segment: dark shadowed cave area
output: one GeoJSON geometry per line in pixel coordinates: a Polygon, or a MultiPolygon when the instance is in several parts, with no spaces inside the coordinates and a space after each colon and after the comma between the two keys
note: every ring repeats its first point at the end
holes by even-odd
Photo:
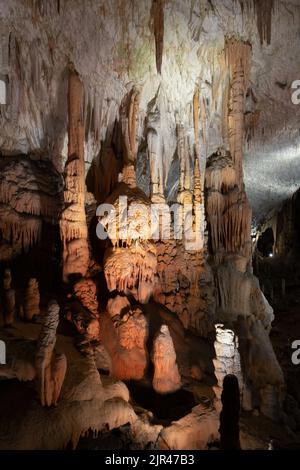
{"type": "Polygon", "coordinates": [[[133,451],[264,450],[300,448],[300,291],[300,2],[296,0],[0,0],[0,450],[80,450],[133,451]]]}

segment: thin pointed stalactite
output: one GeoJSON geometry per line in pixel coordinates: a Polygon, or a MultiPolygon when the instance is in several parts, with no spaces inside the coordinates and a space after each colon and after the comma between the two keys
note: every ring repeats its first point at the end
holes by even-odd
{"type": "Polygon", "coordinates": [[[265,42],[269,45],[271,43],[272,21],[272,14],[274,10],[274,0],[263,0],[265,1],[258,0],[254,0],[254,8],[256,15],[257,26],[260,38],[261,44],[265,42]]]}
{"type": "Polygon", "coordinates": [[[265,43],[268,45],[271,43],[272,27],[272,14],[274,13],[275,5],[275,0],[239,0],[242,12],[242,15],[245,15],[245,9],[248,15],[252,15],[255,16],[258,31],[261,45],[265,43]]]}
{"type": "Polygon", "coordinates": [[[152,5],[152,13],[154,33],[155,40],[156,60],[156,64],[157,72],[161,75],[162,61],[163,52],[164,38],[164,0],[153,0],[152,5]]]}

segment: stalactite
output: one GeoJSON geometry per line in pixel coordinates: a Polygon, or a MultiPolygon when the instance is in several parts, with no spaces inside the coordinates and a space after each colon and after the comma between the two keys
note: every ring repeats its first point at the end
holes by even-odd
{"type": "Polygon", "coordinates": [[[151,10],[153,21],[153,25],[155,41],[156,59],[156,68],[158,73],[161,74],[162,62],[163,53],[164,39],[164,0],[152,0],[152,6],[151,10]]]}
{"type": "Polygon", "coordinates": [[[248,15],[253,12],[256,18],[257,27],[260,39],[262,45],[265,41],[268,46],[271,42],[272,24],[272,15],[274,12],[275,4],[275,0],[239,0],[243,16],[246,10],[248,15]]]}
{"type": "Polygon", "coordinates": [[[249,78],[251,62],[250,63],[252,49],[250,44],[234,39],[227,39],[225,46],[225,53],[230,72],[230,93],[228,119],[228,135],[231,154],[234,162],[240,188],[242,187],[243,181],[243,171],[242,167],[244,136],[244,104],[249,78]]]}
{"type": "Polygon", "coordinates": [[[272,17],[272,14],[274,10],[274,0],[263,0],[265,1],[258,0],[254,0],[254,7],[256,15],[257,25],[258,30],[260,39],[262,45],[265,40],[267,44],[271,44],[272,17]]]}
{"type": "Polygon", "coordinates": [[[84,128],[81,117],[83,94],[83,87],[78,75],[75,71],[70,70],[69,74],[68,113],[69,111],[68,148],[68,158],[66,163],[64,175],[65,179],[64,198],[65,204],[60,223],[60,230],[63,243],[63,277],[66,282],[70,274],[78,273],[85,275],[87,271],[89,263],[88,231],[87,228],[84,202],[85,198],[85,187],[84,148],[84,128]]]}
{"type": "Polygon", "coordinates": [[[121,106],[121,114],[122,134],[123,138],[124,160],[125,165],[135,164],[137,154],[138,146],[138,131],[139,109],[140,94],[139,90],[134,87],[129,95],[130,96],[126,96],[121,106]]]}

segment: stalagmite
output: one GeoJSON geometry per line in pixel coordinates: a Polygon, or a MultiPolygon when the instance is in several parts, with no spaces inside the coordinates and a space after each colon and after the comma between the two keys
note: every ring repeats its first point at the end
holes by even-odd
{"type": "Polygon", "coordinates": [[[85,201],[85,179],[84,156],[84,129],[81,117],[81,109],[83,97],[83,86],[78,75],[75,71],[70,70],[69,75],[68,111],[69,115],[68,139],[68,158],[66,163],[64,176],[65,180],[64,197],[65,207],[62,214],[60,224],[60,231],[63,244],[63,278],[66,283],[70,275],[77,274],[85,275],[87,271],[89,263],[89,248],[87,239],[88,235],[84,203],[85,201]]]}
{"type": "Polygon", "coordinates": [[[232,330],[224,328],[224,324],[215,324],[216,332],[216,339],[214,346],[216,354],[216,358],[213,361],[216,376],[218,383],[214,388],[217,399],[221,400],[221,395],[223,386],[223,382],[227,374],[234,374],[237,378],[241,394],[243,392],[244,384],[240,358],[238,337],[232,330]]]}
{"type": "Polygon", "coordinates": [[[56,342],[56,332],[59,321],[59,306],[55,300],[53,300],[48,304],[47,311],[39,337],[35,359],[35,365],[37,372],[37,377],[39,385],[39,394],[42,406],[47,406],[56,405],[59,397],[66,373],[67,363],[66,356],[63,354],[57,354],[54,349],[56,342]]]}
{"type": "Polygon", "coordinates": [[[164,41],[164,0],[152,0],[152,9],[153,25],[155,41],[156,61],[156,68],[158,73],[161,74],[162,61],[164,41]]]}
{"type": "Polygon", "coordinates": [[[220,442],[222,450],[238,450],[242,447],[240,446],[239,431],[240,402],[239,384],[237,378],[234,374],[229,374],[224,377],[222,395],[221,399],[222,403],[222,410],[220,414],[220,442]]]}
{"type": "Polygon", "coordinates": [[[151,200],[154,202],[164,202],[164,185],[163,162],[162,163],[163,155],[162,129],[161,114],[158,104],[155,100],[152,107],[149,111],[147,118],[147,143],[150,167],[150,190],[151,200]]]}
{"type": "Polygon", "coordinates": [[[112,374],[116,377],[122,380],[139,380],[143,378],[148,364],[148,356],[146,348],[146,342],[148,338],[148,326],[147,321],[141,309],[137,306],[133,307],[126,297],[117,296],[109,300],[107,306],[107,312],[110,318],[102,318],[102,331],[103,343],[107,350],[111,358],[112,364],[112,374]]]}
{"type": "Polygon", "coordinates": [[[13,324],[15,315],[15,290],[11,288],[11,286],[12,278],[10,269],[6,269],[4,273],[3,283],[4,295],[4,312],[3,310],[4,318],[4,323],[6,326],[10,326],[13,324]]]}
{"type": "Polygon", "coordinates": [[[37,279],[33,278],[31,278],[28,283],[28,285],[26,289],[25,297],[24,310],[26,320],[30,321],[36,316],[40,315],[40,298],[39,287],[37,279]]]}
{"type": "Polygon", "coordinates": [[[4,291],[5,290],[7,290],[11,288],[11,284],[12,280],[11,270],[10,269],[6,269],[4,273],[3,284],[4,291]]]}
{"type": "Polygon", "coordinates": [[[165,394],[174,392],[181,388],[181,379],[176,361],[176,353],[174,347],[172,338],[166,325],[162,325],[159,331],[154,338],[152,354],[151,358],[154,366],[153,387],[156,392],[161,394],[165,394]]]}

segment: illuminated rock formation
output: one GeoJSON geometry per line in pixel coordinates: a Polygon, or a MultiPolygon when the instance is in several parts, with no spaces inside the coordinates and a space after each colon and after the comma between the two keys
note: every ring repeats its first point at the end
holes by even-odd
{"type": "Polygon", "coordinates": [[[110,355],[112,365],[111,370],[112,375],[121,380],[131,380],[129,379],[139,380],[143,378],[148,364],[148,355],[146,349],[146,343],[148,336],[148,327],[146,319],[144,315],[139,307],[132,307],[126,297],[118,296],[108,301],[107,310],[107,315],[101,318],[101,338],[106,349],[110,355]]]}
{"type": "Polygon", "coordinates": [[[61,238],[63,243],[63,277],[64,281],[68,281],[70,275],[77,274],[85,275],[87,271],[89,263],[89,248],[87,238],[88,235],[87,230],[85,210],[84,204],[85,200],[85,182],[84,178],[85,174],[84,161],[84,129],[81,117],[81,109],[83,97],[83,86],[78,75],[75,71],[70,70],[69,77],[68,110],[69,116],[68,139],[68,158],[65,166],[64,177],[65,186],[64,189],[64,200],[65,206],[61,216],[60,225],[61,238]]]}
{"type": "Polygon", "coordinates": [[[61,198],[62,184],[61,177],[50,162],[42,161],[34,161],[23,156],[6,158],[1,159],[0,184],[0,229],[2,236],[2,240],[0,248],[0,260],[9,260],[25,251],[26,253],[34,245],[40,243],[42,234],[43,221],[53,225],[57,224],[57,220],[61,206],[61,198]]]}
{"type": "Polygon", "coordinates": [[[250,255],[251,245],[250,231],[251,227],[251,211],[244,192],[240,192],[238,188],[238,177],[231,159],[230,155],[225,153],[221,150],[216,154],[212,155],[208,160],[205,179],[206,191],[206,206],[207,216],[210,227],[210,238],[213,254],[221,259],[227,253],[240,253],[248,259],[250,255]]]}
{"type": "Polygon", "coordinates": [[[25,319],[29,321],[30,321],[36,316],[40,315],[40,300],[39,285],[37,279],[33,278],[31,278],[28,283],[28,285],[26,289],[25,297],[24,308],[25,319]]]}
{"type": "Polygon", "coordinates": [[[201,404],[193,408],[192,412],[181,419],[164,428],[160,434],[161,449],[176,449],[181,450],[189,448],[191,450],[204,450],[208,448],[208,444],[218,440],[219,436],[218,427],[219,429],[219,418],[217,413],[214,408],[205,406],[201,404]]]}
{"type": "Polygon", "coordinates": [[[122,131],[123,143],[124,161],[125,165],[130,165],[135,164],[138,147],[138,135],[139,113],[139,106],[140,94],[139,90],[134,87],[131,91],[129,95],[126,96],[122,105],[121,106],[121,119],[122,131]]]}
{"type": "Polygon", "coordinates": [[[226,375],[231,374],[235,375],[237,377],[241,395],[244,391],[244,384],[240,358],[238,338],[231,330],[224,328],[224,325],[220,324],[216,324],[216,340],[214,344],[216,354],[216,358],[213,361],[215,369],[215,373],[218,383],[214,388],[215,393],[217,398],[220,400],[223,386],[223,382],[226,375]]]}
{"type": "Polygon", "coordinates": [[[229,111],[228,116],[228,134],[230,149],[237,175],[239,188],[242,188],[243,178],[243,171],[242,167],[243,155],[244,133],[244,121],[245,99],[249,78],[252,52],[251,45],[234,39],[228,39],[225,45],[225,52],[229,68],[230,74],[229,111]]]}
{"type": "Polygon", "coordinates": [[[56,405],[59,398],[63,382],[65,377],[67,366],[66,355],[55,353],[56,336],[56,332],[59,321],[59,307],[56,301],[52,301],[48,304],[47,313],[44,319],[37,345],[37,351],[35,357],[35,366],[37,374],[38,390],[41,403],[44,406],[56,405]]]}
{"type": "Polygon", "coordinates": [[[15,350],[13,355],[9,359],[8,363],[4,366],[0,366],[0,376],[7,379],[16,378],[21,381],[29,381],[36,380],[38,394],[42,405],[47,406],[56,405],[60,395],[62,385],[65,377],[67,365],[66,356],[63,354],[59,354],[55,351],[56,337],[56,332],[59,320],[59,307],[56,301],[51,301],[48,305],[46,314],[43,321],[37,343],[34,344],[26,342],[21,344],[17,340],[16,344],[12,343],[12,349],[15,350]]]}
{"type": "Polygon", "coordinates": [[[147,144],[150,168],[150,194],[152,202],[159,202],[164,201],[164,188],[163,165],[162,161],[163,145],[161,131],[162,133],[161,114],[157,100],[150,104],[153,104],[147,115],[147,144]]]}
{"type": "Polygon", "coordinates": [[[176,391],[181,388],[181,379],[176,361],[176,354],[171,336],[170,335],[168,327],[166,325],[162,325],[159,332],[156,335],[153,342],[153,348],[151,358],[154,366],[153,387],[155,391],[161,394],[171,393],[176,391]]]}
{"type": "Polygon", "coordinates": [[[82,304],[94,317],[98,317],[98,309],[97,290],[97,286],[92,279],[82,279],[76,283],[73,288],[74,293],[77,298],[82,304]]]}
{"type": "Polygon", "coordinates": [[[104,271],[107,283],[108,289],[112,291],[116,290],[127,295],[131,294],[141,303],[147,302],[155,289],[157,266],[156,247],[151,238],[151,225],[150,202],[143,192],[136,188],[135,189],[121,182],[114,192],[106,201],[106,203],[112,204],[114,208],[109,214],[99,218],[99,224],[108,230],[108,234],[112,244],[105,252],[104,261],[104,271]],[[125,196],[125,200],[121,199],[125,196]]]}

